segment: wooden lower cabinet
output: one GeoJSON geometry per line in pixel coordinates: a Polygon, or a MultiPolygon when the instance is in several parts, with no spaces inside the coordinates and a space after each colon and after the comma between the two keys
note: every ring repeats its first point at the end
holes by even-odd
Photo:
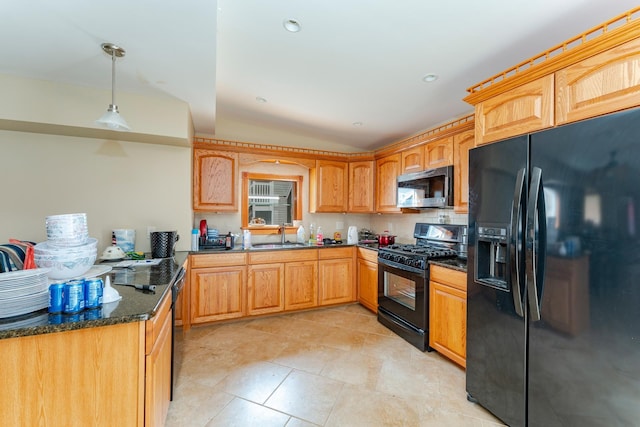
{"type": "Polygon", "coordinates": [[[245,306],[246,296],[246,266],[229,266],[227,267],[217,267],[193,269],[190,275],[191,297],[191,323],[200,323],[235,318],[244,316],[246,312],[245,306]]]}
{"type": "Polygon", "coordinates": [[[280,263],[272,264],[254,265],[248,266],[247,303],[247,315],[256,315],[277,312],[284,310],[284,283],[285,271],[284,264],[280,263]]]}
{"type": "Polygon", "coordinates": [[[311,261],[307,261],[289,262],[285,264],[285,283],[284,290],[285,310],[292,310],[316,307],[318,304],[318,282],[317,278],[318,272],[318,262],[315,260],[311,261]]]}
{"type": "Polygon", "coordinates": [[[319,305],[326,305],[350,302],[356,301],[357,289],[354,274],[354,247],[346,247],[342,248],[326,248],[319,250],[318,272],[319,290],[319,305]]]}
{"type": "Polygon", "coordinates": [[[377,251],[359,247],[357,249],[357,286],[358,302],[362,305],[377,314],[378,300],[378,276],[377,251]]]}
{"type": "Polygon", "coordinates": [[[247,314],[260,314],[314,307],[318,305],[318,283],[317,279],[318,271],[318,250],[314,249],[252,252],[248,254],[249,271],[260,271],[262,276],[257,279],[255,273],[249,280],[249,286],[255,288],[249,292],[249,305],[258,305],[257,310],[247,314]],[[280,296],[277,308],[275,294],[280,296]]]}
{"type": "Polygon", "coordinates": [[[122,324],[0,340],[0,357],[2,361],[2,378],[3,390],[0,396],[0,425],[9,426],[142,426],[144,421],[144,368],[145,344],[144,321],[122,324]]]}
{"type": "Polygon", "coordinates": [[[102,427],[123,426],[156,427],[164,425],[170,402],[171,372],[171,345],[172,329],[171,292],[165,295],[154,317],[148,320],[0,340],[0,355],[3,365],[2,373],[3,391],[0,395],[0,424],[4,426],[93,426],[102,427]]]}
{"type": "Polygon", "coordinates": [[[171,388],[171,346],[172,324],[171,296],[169,293],[161,304],[155,317],[146,322],[146,346],[147,350],[145,364],[145,426],[163,426],[169,409],[171,388]]]}
{"type": "Polygon", "coordinates": [[[467,294],[466,273],[440,266],[430,265],[430,272],[429,295],[430,299],[429,326],[429,346],[461,366],[466,368],[467,294]]]}

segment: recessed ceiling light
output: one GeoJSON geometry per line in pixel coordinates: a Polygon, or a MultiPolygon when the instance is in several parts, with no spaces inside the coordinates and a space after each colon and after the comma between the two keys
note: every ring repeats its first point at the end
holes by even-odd
{"type": "Polygon", "coordinates": [[[261,97],[256,97],[256,101],[259,103],[267,103],[267,100],[265,98],[261,97]]]}
{"type": "Polygon", "coordinates": [[[438,79],[438,75],[431,73],[427,74],[422,78],[423,81],[428,83],[431,82],[435,81],[438,79]]]}
{"type": "Polygon", "coordinates": [[[353,122],[352,125],[355,127],[359,127],[363,126],[363,123],[358,121],[357,122],[353,122]]]}
{"type": "Polygon", "coordinates": [[[290,32],[298,32],[302,29],[298,21],[294,19],[286,19],[283,21],[283,25],[286,30],[290,32]]]}

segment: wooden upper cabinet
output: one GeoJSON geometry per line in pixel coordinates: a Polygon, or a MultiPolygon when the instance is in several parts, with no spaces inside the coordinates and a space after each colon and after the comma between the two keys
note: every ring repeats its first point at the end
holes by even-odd
{"type": "Polygon", "coordinates": [[[475,146],[475,134],[474,130],[470,130],[454,135],[453,140],[453,156],[454,178],[454,211],[457,213],[468,213],[469,191],[468,182],[469,154],[469,150],[475,146]]]}
{"type": "Polygon", "coordinates": [[[238,172],[238,153],[200,149],[194,149],[193,180],[193,210],[198,211],[229,212],[234,212],[238,210],[236,184],[238,172]]]}
{"type": "Polygon", "coordinates": [[[377,186],[376,205],[376,212],[383,213],[397,213],[402,211],[397,206],[396,198],[397,196],[397,178],[400,174],[401,166],[401,155],[398,153],[378,159],[376,162],[376,182],[377,186]]]}
{"type": "Polygon", "coordinates": [[[348,179],[349,185],[348,212],[359,213],[373,213],[375,208],[374,203],[375,179],[375,163],[372,159],[371,161],[362,161],[349,163],[349,174],[348,179]]]}
{"type": "Polygon", "coordinates": [[[529,133],[553,126],[554,122],[554,75],[548,75],[493,97],[476,105],[475,110],[475,142],[476,146],[517,135],[529,133]]]}
{"type": "Polygon", "coordinates": [[[580,120],[640,105],[640,39],[636,39],[589,58],[556,72],[556,124],[563,124],[580,120]]]}
{"type": "Polygon", "coordinates": [[[449,137],[441,139],[426,144],[424,148],[425,152],[425,168],[428,169],[436,168],[453,164],[453,137],[449,137]]]}
{"type": "Polygon", "coordinates": [[[310,170],[310,192],[309,196],[310,212],[346,212],[348,205],[348,184],[349,168],[348,163],[338,161],[316,160],[316,166],[310,170]]]}
{"type": "Polygon", "coordinates": [[[412,148],[401,152],[402,165],[401,174],[404,174],[421,171],[425,169],[425,158],[424,147],[422,144],[421,146],[412,148]]]}

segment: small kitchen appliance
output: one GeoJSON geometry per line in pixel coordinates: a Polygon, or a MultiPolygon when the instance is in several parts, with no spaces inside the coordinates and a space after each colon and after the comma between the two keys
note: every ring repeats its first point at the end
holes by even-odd
{"type": "Polygon", "coordinates": [[[348,228],[347,239],[347,244],[357,244],[359,240],[358,235],[358,230],[356,226],[351,226],[348,228]]]}

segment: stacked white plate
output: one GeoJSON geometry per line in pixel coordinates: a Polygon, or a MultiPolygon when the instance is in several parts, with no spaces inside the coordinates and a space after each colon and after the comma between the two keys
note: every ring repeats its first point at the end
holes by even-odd
{"type": "Polygon", "coordinates": [[[0,318],[6,318],[25,314],[37,311],[48,307],[49,301],[49,280],[47,274],[50,269],[42,268],[26,270],[20,270],[4,273],[0,273],[0,318]]]}

